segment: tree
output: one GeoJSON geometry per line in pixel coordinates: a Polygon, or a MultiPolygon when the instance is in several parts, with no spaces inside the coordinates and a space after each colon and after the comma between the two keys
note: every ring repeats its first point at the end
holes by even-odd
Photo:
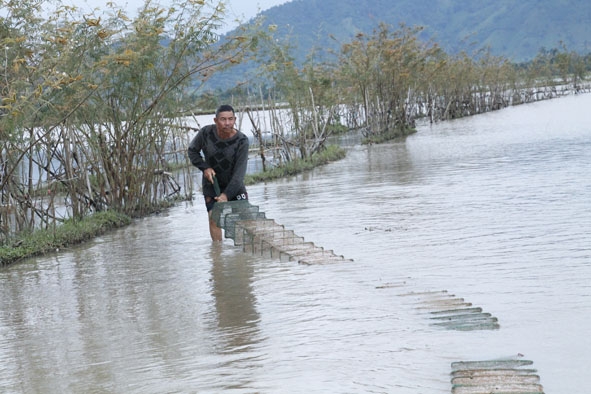
{"type": "Polygon", "coordinates": [[[3,232],[30,230],[42,223],[48,224],[69,217],[79,218],[95,210],[114,209],[130,214],[143,214],[155,209],[162,199],[180,191],[169,170],[174,161],[185,164],[184,146],[185,136],[180,115],[187,109],[182,106],[186,92],[196,89],[214,73],[240,62],[246,52],[254,50],[256,35],[243,31],[222,41],[215,31],[223,21],[224,3],[199,0],[177,0],[168,8],[161,8],[148,0],[135,18],[131,18],[111,2],[107,10],[81,15],[75,8],[63,6],[45,20],[39,17],[39,10],[35,0],[25,0],[18,4],[7,2],[7,17],[0,19],[0,37],[4,49],[4,73],[0,86],[3,98],[0,116],[2,202],[14,208],[12,213],[2,217],[3,232]],[[55,191],[63,191],[67,197],[66,212],[56,216],[55,191]]]}
{"type": "Polygon", "coordinates": [[[422,28],[410,28],[403,25],[399,30],[391,32],[389,26],[382,24],[370,37],[360,33],[351,43],[343,45],[340,58],[341,66],[339,72],[341,86],[354,86],[352,99],[358,103],[355,107],[362,110],[358,116],[368,135],[377,135],[395,133],[405,133],[414,126],[414,120],[420,110],[416,105],[420,91],[425,86],[421,80],[431,59],[439,54],[438,46],[422,43],[417,37],[422,28]]]}
{"type": "MultiPolygon", "coordinates": [[[[272,83],[272,87],[263,95],[260,89],[250,97],[251,106],[263,99],[262,107],[265,107],[264,96],[268,99],[266,106],[271,118],[270,123],[274,139],[277,143],[274,156],[279,157],[278,164],[292,161],[298,159],[306,159],[325,148],[325,143],[331,131],[331,126],[339,122],[339,107],[331,77],[332,73],[327,66],[315,63],[313,51],[303,65],[298,65],[291,53],[292,49],[289,45],[274,41],[269,35],[265,41],[264,51],[259,54],[259,60],[266,59],[261,65],[262,69],[261,73],[272,83]]],[[[253,118],[250,113],[252,125],[257,129],[260,122],[253,118]]],[[[260,132],[256,136],[261,137],[260,132]]]]}

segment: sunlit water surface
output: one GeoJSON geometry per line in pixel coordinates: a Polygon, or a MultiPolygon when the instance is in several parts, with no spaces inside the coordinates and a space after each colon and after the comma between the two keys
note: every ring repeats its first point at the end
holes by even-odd
{"type": "Polygon", "coordinates": [[[102,237],[92,243],[0,269],[0,393],[451,393],[450,364],[455,361],[521,357],[533,361],[546,393],[590,393],[591,350],[591,95],[582,95],[517,107],[481,116],[419,127],[419,132],[403,141],[371,146],[351,145],[343,160],[290,179],[249,187],[250,200],[274,220],[309,240],[354,261],[344,263],[308,266],[247,254],[229,240],[216,246],[208,239],[206,215],[201,198],[102,237]],[[498,317],[501,329],[460,332],[433,327],[422,310],[401,293],[446,290],[498,317]]]}

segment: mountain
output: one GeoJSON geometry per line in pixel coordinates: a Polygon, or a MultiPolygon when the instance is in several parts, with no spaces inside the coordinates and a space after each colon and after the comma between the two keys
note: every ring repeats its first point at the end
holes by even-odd
{"type": "Polygon", "coordinates": [[[342,43],[348,42],[359,32],[370,34],[381,22],[391,25],[394,31],[402,23],[408,26],[424,26],[423,38],[432,39],[450,54],[464,50],[469,53],[489,46],[493,55],[501,55],[515,62],[531,60],[543,48],[559,48],[563,42],[567,49],[586,54],[591,52],[591,3],[587,0],[498,0],[494,1],[476,0],[466,1],[438,0],[294,0],[285,4],[273,7],[258,14],[266,19],[264,25],[277,25],[277,36],[289,38],[297,49],[297,58],[302,60],[311,48],[338,49],[342,43]]]}
{"type": "MultiPolygon", "coordinates": [[[[451,0],[294,0],[263,11],[257,16],[264,19],[263,26],[276,25],[275,36],[282,42],[288,41],[292,47],[291,55],[299,62],[303,62],[314,48],[316,61],[322,60],[321,55],[327,56],[328,61],[334,61],[335,57],[330,57],[329,52],[339,52],[341,45],[351,41],[359,33],[371,34],[380,23],[387,23],[394,32],[402,24],[409,27],[420,26],[424,28],[420,37],[426,41],[433,40],[450,55],[464,51],[470,55],[479,50],[489,47],[492,54],[504,57],[515,63],[526,62],[533,59],[542,49],[565,49],[583,54],[591,54],[591,2],[587,0],[498,0],[494,1],[476,0],[467,1],[451,0]]],[[[256,66],[245,63],[213,76],[204,86],[205,91],[225,91],[239,83],[250,79],[256,66]]]]}

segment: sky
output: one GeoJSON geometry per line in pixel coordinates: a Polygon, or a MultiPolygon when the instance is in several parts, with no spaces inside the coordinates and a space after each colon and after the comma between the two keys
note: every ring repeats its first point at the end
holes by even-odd
{"type": "Polygon", "coordinates": [[[237,18],[247,20],[255,16],[259,12],[270,8],[274,6],[286,3],[289,0],[226,0],[228,10],[228,14],[233,19],[237,18]]]}
{"type": "MultiPolygon", "coordinates": [[[[230,30],[238,25],[233,22],[237,19],[243,21],[247,21],[257,15],[258,12],[263,11],[277,5],[281,5],[292,0],[225,0],[227,11],[227,17],[228,25],[225,31],[230,30]]],[[[131,15],[144,4],[144,0],[62,0],[62,4],[74,5],[82,9],[93,9],[105,4],[110,1],[114,1],[117,4],[125,5],[128,14],[131,15]]],[[[165,7],[168,2],[167,0],[153,0],[165,7]]]]}

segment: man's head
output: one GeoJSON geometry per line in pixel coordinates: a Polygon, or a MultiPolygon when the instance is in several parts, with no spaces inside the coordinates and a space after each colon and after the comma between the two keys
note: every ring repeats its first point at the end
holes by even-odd
{"type": "Polygon", "coordinates": [[[232,106],[225,104],[218,107],[214,120],[220,137],[225,138],[232,136],[234,133],[234,127],[236,119],[234,110],[232,106]]]}
{"type": "Polygon", "coordinates": [[[223,104],[218,107],[215,114],[217,119],[218,116],[219,118],[220,113],[223,112],[231,112],[234,116],[235,112],[232,106],[227,104],[223,104]]]}

